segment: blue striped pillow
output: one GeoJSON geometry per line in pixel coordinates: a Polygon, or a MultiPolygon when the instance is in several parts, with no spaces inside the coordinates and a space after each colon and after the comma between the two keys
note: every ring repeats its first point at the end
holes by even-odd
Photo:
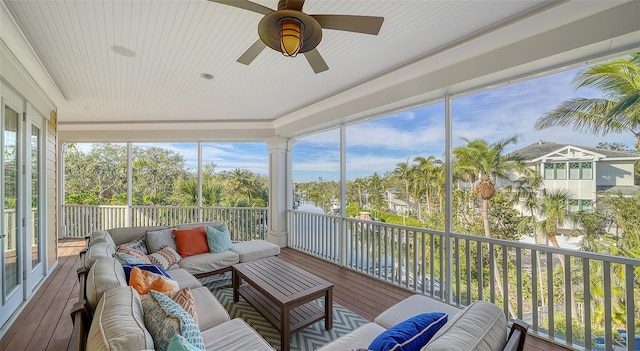
{"type": "Polygon", "coordinates": [[[417,315],[395,325],[379,335],[375,338],[368,348],[374,351],[417,351],[427,344],[439,329],[446,324],[448,318],[446,313],[440,312],[431,312],[417,315]]]}

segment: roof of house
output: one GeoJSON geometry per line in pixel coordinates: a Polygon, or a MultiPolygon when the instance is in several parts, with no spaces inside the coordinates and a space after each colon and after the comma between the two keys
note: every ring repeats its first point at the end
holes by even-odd
{"type": "Polygon", "coordinates": [[[519,155],[526,161],[533,160],[564,148],[571,146],[605,156],[607,158],[629,158],[636,159],[640,158],[640,154],[632,152],[619,151],[604,149],[589,147],[578,145],[551,142],[550,141],[540,141],[525,147],[518,150],[513,151],[512,154],[519,155]]]}

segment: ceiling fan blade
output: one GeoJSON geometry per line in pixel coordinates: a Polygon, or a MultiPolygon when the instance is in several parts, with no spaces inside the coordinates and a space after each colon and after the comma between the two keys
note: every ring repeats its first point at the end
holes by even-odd
{"type": "Polygon", "coordinates": [[[249,65],[263,50],[266,46],[259,38],[255,43],[250,46],[237,60],[237,62],[247,65],[249,65]]]}
{"type": "Polygon", "coordinates": [[[316,48],[314,48],[314,49],[304,53],[305,56],[308,62],[316,74],[327,70],[330,69],[316,48]]]}
{"type": "Polygon", "coordinates": [[[274,10],[270,8],[264,6],[247,0],[208,0],[212,2],[228,5],[235,7],[254,12],[265,15],[269,13],[274,12],[274,10]]]}
{"type": "Polygon", "coordinates": [[[379,32],[384,20],[384,17],[347,15],[312,15],[310,16],[317,20],[323,29],[330,29],[377,35],[379,32]]]}
{"type": "Polygon", "coordinates": [[[289,10],[302,11],[302,10],[305,0],[286,0],[286,3],[285,8],[289,10]]]}

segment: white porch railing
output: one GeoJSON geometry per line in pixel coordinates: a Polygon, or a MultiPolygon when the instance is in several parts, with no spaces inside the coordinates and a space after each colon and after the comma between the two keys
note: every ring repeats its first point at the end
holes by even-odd
{"type": "MultiPolygon", "coordinates": [[[[16,232],[16,228],[18,228],[18,219],[15,209],[4,209],[3,219],[2,223],[3,223],[2,233],[3,237],[5,251],[15,250],[16,241],[15,238],[16,232]]],[[[37,208],[31,208],[31,214],[30,223],[36,224],[38,219],[37,214],[37,208]]],[[[37,242],[37,233],[34,231],[32,231],[32,244],[37,242]]]]}
{"type": "Polygon", "coordinates": [[[336,263],[410,290],[459,306],[465,306],[476,300],[490,301],[502,307],[509,318],[520,318],[531,324],[531,331],[552,341],[580,350],[638,350],[640,340],[633,337],[640,328],[640,260],[460,234],[447,235],[443,232],[421,228],[407,227],[363,220],[295,211],[288,211],[289,247],[336,263]]]}
{"type": "Polygon", "coordinates": [[[156,206],[109,206],[87,205],[72,205],[66,204],[62,206],[63,212],[63,220],[64,236],[81,238],[95,230],[104,230],[112,228],[130,226],[171,226],[184,223],[190,223],[214,221],[225,222],[229,228],[233,241],[245,241],[255,239],[266,239],[267,233],[266,221],[267,217],[267,208],[220,207],[156,206]]]}

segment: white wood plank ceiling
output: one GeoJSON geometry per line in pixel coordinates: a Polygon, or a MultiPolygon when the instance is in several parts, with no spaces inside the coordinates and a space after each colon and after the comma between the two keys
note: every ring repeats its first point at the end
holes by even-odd
{"type": "MultiPolygon", "coordinates": [[[[256,39],[260,14],[204,0],[127,1],[5,0],[4,3],[64,97],[64,101],[57,101],[59,124],[142,122],[272,122],[417,60],[441,48],[545,12],[552,13],[559,2],[551,4],[538,1],[438,1],[416,0],[307,0],[303,10],[310,14],[345,14],[382,16],[386,19],[378,36],[326,30],[318,49],[331,69],[315,75],[304,57],[288,58],[267,48],[248,67],[235,61],[256,39]],[[133,51],[134,57],[119,56],[112,49],[115,45],[133,51]],[[202,72],[214,75],[212,80],[202,79],[202,72]]],[[[278,0],[255,0],[265,6],[276,9],[278,0]]],[[[601,8],[611,7],[622,2],[610,1],[601,8]]]]}

